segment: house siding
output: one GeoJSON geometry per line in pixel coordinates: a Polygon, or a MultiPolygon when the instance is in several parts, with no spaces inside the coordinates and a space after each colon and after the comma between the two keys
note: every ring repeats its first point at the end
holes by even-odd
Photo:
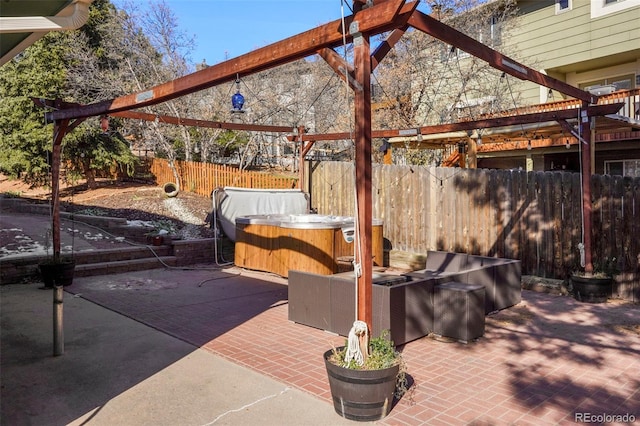
{"type": "MultiPolygon", "coordinates": [[[[587,81],[627,74],[640,75],[640,3],[633,1],[625,2],[630,7],[598,17],[592,17],[591,2],[587,0],[574,0],[571,10],[556,14],[554,1],[535,2],[529,1],[522,1],[518,3],[520,9],[516,28],[506,41],[507,45],[521,53],[524,63],[576,86],[587,81]]],[[[525,104],[535,104],[546,101],[538,85],[531,83],[525,83],[522,88],[522,99],[525,104]]]]}

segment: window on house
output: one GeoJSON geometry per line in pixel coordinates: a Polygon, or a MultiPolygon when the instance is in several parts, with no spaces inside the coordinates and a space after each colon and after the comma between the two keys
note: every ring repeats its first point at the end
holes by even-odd
{"type": "Polygon", "coordinates": [[[592,19],[599,18],[605,16],[609,14],[616,13],[620,12],[624,10],[634,8],[638,6],[638,0],[590,0],[591,17],[592,19]]]}
{"type": "Polygon", "coordinates": [[[490,25],[490,35],[493,47],[502,45],[502,25],[498,18],[494,16],[491,18],[490,25]]]}
{"type": "Polygon", "coordinates": [[[633,177],[640,177],[640,159],[633,159],[631,160],[609,161],[605,161],[605,174],[612,175],[617,175],[633,177]]]}
{"type": "Polygon", "coordinates": [[[620,90],[630,90],[634,88],[634,83],[635,77],[632,73],[631,75],[627,75],[605,78],[599,80],[595,80],[579,84],[579,88],[587,91],[595,87],[610,86],[614,87],[615,91],[620,90]]]}
{"type": "Polygon", "coordinates": [[[572,0],[556,0],[555,2],[556,10],[556,14],[564,12],[572,9],[572,0]]]}
{"type": "Polygon", "coordinates": [[[471,55],[463,50],[449,45],[444,45],[440,52],[440,62],[445,63],[451,61],[456,62],[454,61],[458,60],[470,57],[471,55]]]}
{"type": "Polygon", "coordinates": [[[496,47],[502,45],[502,24],[500,21],[498,16],[492,16],[487,23],[482,24],[477,31],[478,34],[477,39],[478,41],[491,47],[496,47]]]}

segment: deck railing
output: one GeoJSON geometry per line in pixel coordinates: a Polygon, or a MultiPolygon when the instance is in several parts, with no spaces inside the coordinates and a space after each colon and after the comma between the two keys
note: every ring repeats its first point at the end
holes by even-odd
{"type": "MultiPolygon", "coordinates": [[[[640,120],[640,88],[631,90],[622,90],[606,95],[599,96],[598,105],[617,103],[624,103],[623,107],[617,114],[631,119],[640,120]]],[[[582,100],[572,99],[544,103],[519,107],[515,109],[495,114],[489,114],[491,117],[507,115],[513,115],[514,111],[520,114],[524,114],[564,110],[574,108],[578,108],[582,105],[582,100]]]]}

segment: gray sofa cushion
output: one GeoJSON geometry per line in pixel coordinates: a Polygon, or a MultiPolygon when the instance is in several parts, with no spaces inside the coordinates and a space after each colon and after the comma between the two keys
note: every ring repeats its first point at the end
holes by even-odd
{"type": "Polygon", "coordinates": [[[425,270],[444,272],[457,272],[467,268],[467,259],[468,255],[464,253],[455,253],[440,251],[430,251],[427,253],[426,266],[425,270]]]}

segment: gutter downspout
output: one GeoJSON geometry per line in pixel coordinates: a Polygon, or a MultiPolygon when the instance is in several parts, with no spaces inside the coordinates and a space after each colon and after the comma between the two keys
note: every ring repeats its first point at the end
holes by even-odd
{"type": "MultiPolygon", "coordinates": [[[[66,16],[31,16],[9,17],[0,17],[0,33],[48,32],[53,31],[75,30],[85,24],[89,16],[89,7],[93,0],[76,0],[73,4],[73,14],[66,16]]],[[[63,13],[71,8],[71,4],[61,12],[63,13]]]]}

